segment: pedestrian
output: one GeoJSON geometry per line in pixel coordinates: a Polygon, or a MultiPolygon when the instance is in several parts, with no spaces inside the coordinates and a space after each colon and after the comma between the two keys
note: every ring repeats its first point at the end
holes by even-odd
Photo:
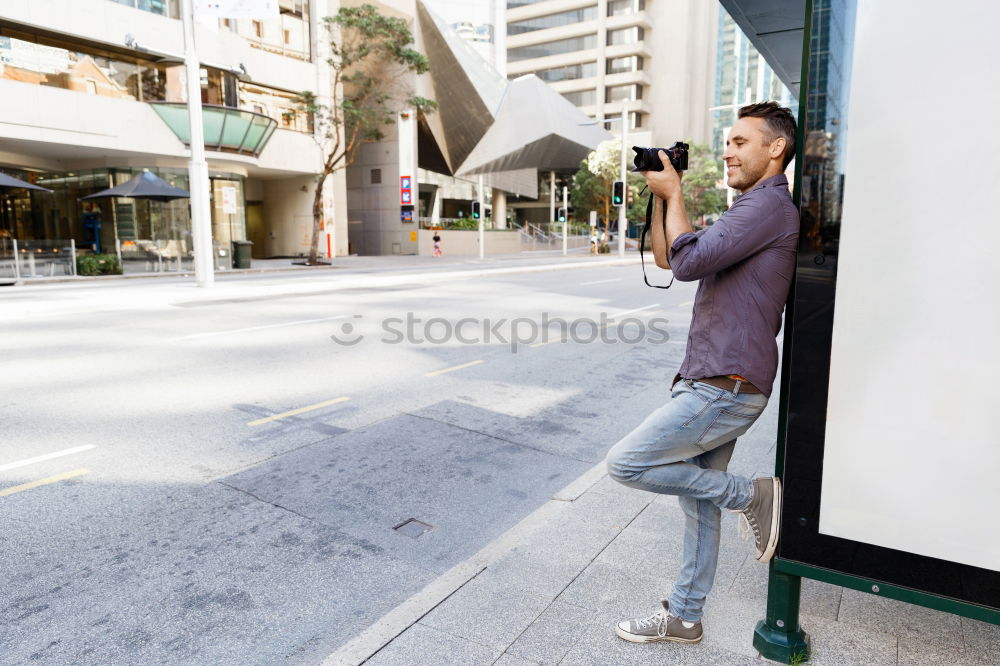
{"type": "Polygon", "coordinates": [[[433,246],[434,248],[432,256],[434,257],[438,257],[442,256],[442,251],[440,246],[441,238],[436,230],[433,239],[433,246]]]}
{"type": "Polygon", "coordinates": [[[682,564],[668,599],[649,617],[618,622],[613,629],[620,638],[639,643],[662,641],[693,643],[702,640],[702,609],[714,582],[719,549],[721,509],[735,511],[754,542],[755,558],[764,563],[772,557],[778,541],[781,489],[779,478],[749,478],[726,471],[738,437],[745,434],[764,409],[772,392],[778,362],[777,335],[795,264],[800,219],[783,172],[795,153],[796,122],[790,111],[770,101],[742,107],[727,139],[724,155],[728,185],[741,192],[727,212],[712,226],[695,233],[685,211],[681,179],[662,150],[659,154],[665,170],[643,172],[658,208],[666,202],[666,216],[654,214],[652,249],[657,267],[672,270],[675,280],[700,282],[695,299],[685,358],[671,385],[671,399],[608,451],[607,466],[610,477],[629,487],[677,496],[685,517],[682,564]]]}
{"type": "Polygon", "coordinates": [[[598,254],[597,247],[597,240],[596,231],[592,229],[592,232],[590,238],[591,250],[591,254],[598,254]]]}

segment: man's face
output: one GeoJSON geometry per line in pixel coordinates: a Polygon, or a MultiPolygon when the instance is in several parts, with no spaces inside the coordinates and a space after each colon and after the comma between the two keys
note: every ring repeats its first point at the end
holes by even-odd
{"type": "Polygon", "coordinates": [[[745,191],[757,183],[764,175],[771,161],[770,151],[772,147],[765,143],[765,122],[763,118],[747,117],[738,119],[731,129],[726,142],[726,149],[722,156],[726,166],[727,185],[735,190],[745,191]]]}

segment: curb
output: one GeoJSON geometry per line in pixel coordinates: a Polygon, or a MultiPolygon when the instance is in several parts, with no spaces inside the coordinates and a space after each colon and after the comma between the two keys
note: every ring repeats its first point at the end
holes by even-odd
{"type": "Polygon", "coordinates": [[[605,462],[601,461],[555,494],[546,502],[468,559],[456,565],[434,580],[324,659],[321,664],[325,666],[358,666],[366,661],[475,577],[559,514],[567,504],[579,498],[606,474],[605,462]]]}

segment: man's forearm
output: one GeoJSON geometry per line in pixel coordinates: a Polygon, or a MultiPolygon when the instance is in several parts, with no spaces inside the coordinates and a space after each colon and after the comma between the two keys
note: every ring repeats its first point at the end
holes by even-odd
{"type": "Polygon", "coordinates": [[[677,238],[684,233],[689,233],[694,231],[693,227],[687,218],[683,196],[684,195],[680,194],[672,197],[666,204],[667,208],[665,230],[667,252],[677,238]]]}
{"type": "Polygon", "coordinates": [[[666,231],[663,213],[663,204],[662,200],[652,194],[653,200],[650,229],[653,255],[657,266],[664,269],[669,269],[668,250],[669,246],[666,241],[666,231]]]}

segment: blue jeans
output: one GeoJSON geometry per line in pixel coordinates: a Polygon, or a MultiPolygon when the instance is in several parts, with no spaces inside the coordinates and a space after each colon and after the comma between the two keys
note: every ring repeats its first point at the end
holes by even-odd
{"type": "Polygon", "coordinates": [[[739,510],[748,507],[751,497],[751,480],[726,471],[738,437],[745,433],[765,408],[768,399],[761,393],[735,393],[695,380],[681,379],[672,388],[672,400],[652,413],[635,429],[610,449],[606,460],[609,476],[624,485],[657,493],[676,495],[686,517],[682,567],[669,600],[670,613],[684,620],[700,622],[705,600],[714,583],[719,551],[721,509],[739,510]]]}

